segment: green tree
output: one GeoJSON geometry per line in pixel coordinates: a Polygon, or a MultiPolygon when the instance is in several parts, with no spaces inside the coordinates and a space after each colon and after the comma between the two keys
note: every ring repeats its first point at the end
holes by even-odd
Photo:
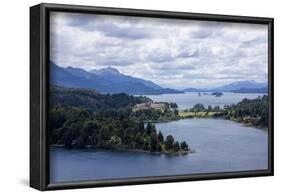
{"type": "Polygon", "coordinates": [[[152,131],[153,125],[153,124],[149,122],[148,124],[147,122],[146,131],[149,136],[152,131]]]}
{"type": "Polygon", "coordinates": [[[180,149],[184,150],[188,150],[188,146],[186,142],[184,140],[182,143],[181,141],[180,148],[180,149]]]}
{"type": "Polygon", "coordinates": [[[177,140],[174,144],[174,151],[177,152],[180,150],[180,146],[178,141],[177,140]]]}
{"type": "Polygon", "coordinates": [[[149,151],[157,151],[158,147],[158,143],[157,134],[156,133],[152,133],[150,137],[150,148],[151,150],[149,151]]]}
{"type": "Polygon", "coordinates": [[[159,131],[158,136],[159,143],[160,141],[161,143],[165,140],[164,139],[163,135],[161,131],[159,131]]]}
{"type": "Polygon", "coordinates": [[[165,142],[165,146],[166,150],[170,150],[173,149],[174,141],[174,139],[172,135],[168,135],[166,138],[165,142]]]}
{"type": "Polygon", "coordinates": [[[219,106],[215,106],[213,110],[215,112],[219,112],[220,111],[220,107],[219,106]]]}
{"type": "Polygon", "coordinates": [[[178,105],[175,103],[170,103],[170,108],[176,109],[177,107],[178,109],[178,105]]]}
{"type": "Polygon", "coordinates": [[[194,112],[198,112],[206,110],[205,109],[205,108],[203,104],[195,104],[192,109],[193,109],[194,112]]]}
{"type": "Polygon", "coordinates": [[[142,134],[143,133],[145,129],[144,128],[144,123],[145,122],[141,121],[139,123],[139,130],[142,134]]]}

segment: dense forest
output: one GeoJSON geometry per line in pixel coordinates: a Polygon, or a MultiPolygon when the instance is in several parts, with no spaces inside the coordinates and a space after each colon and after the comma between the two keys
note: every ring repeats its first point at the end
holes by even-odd
{"type": "Polygon", "coordinates": [[[222,108],[218,106],[212,107],[211,106],[205,107],[201,104],[197,104],[192,107],[192,108],[184,110],[184,112],[189,113],[195,113],[193,114],[189,114],[184,118],[203,117],[211,117],[220,118],[237,121],[237,122],[241,122],[258,127],[267,128],[268,126],[268,97],[269,96],[265,95],[263,97],[259,97],[255,99],[244,99],[240,102],[236,104],[231,105],[227,105],[222,108]]]}
{"type": "Polygon", "coordinates": [[[226,119],[229,119],[260,127],[268,127],[269,116],[268,113],[268,97],[269,96],[265,95],[263,97],[259,97],[255,99],[250,100],[248,99],[244,99],[240,102],[238,104],[227,106],[225,106],[222,112],[216,116],[222,116],[226,119]]]}
{"type": "Polygon", "coordinates": [[[99,93],[94,90],[86,89],[67,88],[63,87],[51,86],[50,89],[50,107],[65,107],[69,106],[73,107],[77,107],[93,112],[99,112],[106,111],[110,109],[117,110],[128,107],[132,107],[136,104],[143,103],[151,101],[151,99],[142,96],[138,97],[131,96],[124,93],[112,94],[106,94],[104,95],[99,93]]]}
{"type": "Polygon", "coordinates": [[[105,95],[97,93],[93,90],[81,89],[74,89],[51,86],[50,91],[49,129],[49,143],[52,144],[64,145],[68,148],[82,148],[87,146],[99,148],[112,149],[127,149],[148,151],[152,152],[173,153],[187,153],[189,149],[187,142],[177,142],[171,134],[165,138],[160,130],[158,133],[153,122],[144,122],[148,120],[153,121],[163,117],[175,116],[175,112],[170,110],[165,112],[154,110],[143,110],[133,111],[133,107],[137,104],[150,102],[151,100],[145,97],[136,97],[125,94],[111,94],[105,95]]]}

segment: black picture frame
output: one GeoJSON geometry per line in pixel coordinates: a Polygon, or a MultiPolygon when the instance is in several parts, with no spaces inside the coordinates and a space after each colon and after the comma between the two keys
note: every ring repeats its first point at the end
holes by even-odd
{"type": "Polygon", "coordinates": [[[274,73],[273,69],[274,57],[273,48],[274,38],[274,22],[273,18],[252,17],[205,14],[161,11],[149,10],[126,9],[120,8],[101,7],[70,5],[48,4],[43,3],[30,8],[30,186],[39,190],[49,190],[96,187],[124,185],[144,184],[173,182],[233,178],[268,176],[273,176],[274,168],[274,154],[273,150],[274,138],[273,133],[274,93],[273,84],[274,73]],[[264,24],[268,25],[268,72],[269,94],[269,110],[268,149],[268,170],[219,173],[197,174],[139,178],[133,178],[113,180],[89,181],[85,181],[61,183],[49,184],[48,145],[47,147],[48,137],[47,129],[48,125],[48,78],[49,70],[48,66],[49,56],[49,15],[50,11],[73,12],[113,15],[134,16],[179,19],[187,19],[207,21],[234,22],[241,23],[264,24]]]}

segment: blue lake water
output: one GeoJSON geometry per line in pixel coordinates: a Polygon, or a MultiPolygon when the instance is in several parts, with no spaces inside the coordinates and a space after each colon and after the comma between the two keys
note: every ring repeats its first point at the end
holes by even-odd
{"type": "Polygon", "coordinates": [[[216,97],[210,93],[207,92],[205,96],[203,92],[199,97],[197,92],[185,92],[187,93],[179,94],[172,94],[152,95],[145,95],[154,101],[159,102],[174,102],[178,104],[179,109],[191,108],[196,104],[200,103],[204,105],[206,107],[209,105],[213,107],[218,106],[223,107],[224,105],[228,105],[235,104],[244,99],[244,98],[251,99],[257,98],[259,96],[268,95],[266,94],[259,94],[251,93],[253,94],[239,93],[232,93],[226,92],[220,97],[216,97]]]}
{"type": "Polygon", "coordinates": [[[88,180],[141,177],[184,174],[238,171],[268,169],[268,136],[267,131],[258,129],[251,127],[246,127],[241,124],[232,121],[211,119],[185,119],[167,123],[160,123],[156,124],[156,128],[162,131],[164,135],[172,134],[176,139],[181,141],[185,140],[191,148],[196,150],[196,153],[186,155],[172,156],[161,154],[138,153],[132,152],[123,152],[93,149],[73,150],[68,150],[64,148],[50,147],[50,183],[58,182],[88,180]]]}

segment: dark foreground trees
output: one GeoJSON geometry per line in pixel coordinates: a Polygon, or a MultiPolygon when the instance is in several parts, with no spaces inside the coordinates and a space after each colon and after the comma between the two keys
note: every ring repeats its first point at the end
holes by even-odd
{"type": "Polygon", "coordinates": [[[166,140],[161,131],[157,132],[155,126],[152,122],[144,123],[142,119],[132,115],[132,106],[140,101],[147,100],[150,99],[129,97],[125,94],[119,95],[105,95],[99,94],[85,90],[66,89],[60,88],[57,91],[54,87],[52,91],[54,96],[51,98],[49,114],[49,143],[63,145],[68,148],[82,148],[87,146],[106,149],[139,150],[154,152],[159,152],[172,153],[182,151],[187,151],[187,149],[181,147],[179,142],[173,142],[175,141],[172,135],[167,135],[166,140]],[[109,106],[114,102],[115,106],[109,106]],[[123,95],[126,100],[122,101],[123,95]]]}
{"type": "Polygon", "coordinates": [[[57,115],[64,115],[63,117],[65,121],[57,125],[57,117],[50,117],[51,126],[56,126],[57,128],[50,129],[50,144],[60,144],[64,145],[68,148],[82,148],[86,146],[109,149],[129,149],[142,150],[154,152],[171,152],[188,151],[183,147],[182,149],[177,141],[175,143],[172,135],[168,135],[164,142],[164,137],[161,131],[157,132],[154,123],[148,123],[146,124],[142,122],[131,120],[130,118],[116,119],[108,117],[95,117],[85,110],[71,107],[64,108],[58,107],[51,110],[52,114],[57,115]],[[78,117],[73,117],[73,115],[81,115],[78,117]],[[73,114],[67,114],[71,112],[73,114]]]}

